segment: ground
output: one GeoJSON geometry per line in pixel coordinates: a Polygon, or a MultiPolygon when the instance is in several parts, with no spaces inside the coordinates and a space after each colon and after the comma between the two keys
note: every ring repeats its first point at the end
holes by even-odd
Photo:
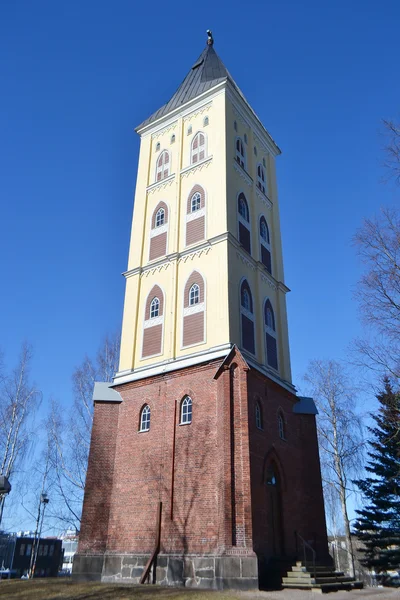
{"type": "MultiPolygon", "coordinates": [[[[0,598],[15,600],[187,600],[250,600],[254,598],[261,600],[311,600],[316,597],[315,593],[309,591],[289,590],[270,592],[214,592],[176,588],[168,588],[148,585],[142,586],[133,586],[111,585],[96,583],[76,583],[68,580],[46,579],[37,579],[33,581],[14,580],[10,581],[0,580],[0,598]]],[[[350,592],[337,592],[330,595],[328,600],[399,600],[399,590],[384,588],[367,588],[350,592]]]]}

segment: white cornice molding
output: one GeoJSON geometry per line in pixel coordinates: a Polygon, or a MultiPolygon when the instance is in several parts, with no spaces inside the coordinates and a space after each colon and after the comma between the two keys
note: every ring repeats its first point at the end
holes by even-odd
{"type": "Polygon", "coordinates": [[[156,181],[156,182],[148,186],[146,189],[147,194],[151,194],[155,192],[157,190],[163,189],[169,187],[173,182],[175,178],[175,174],[171,174],[171,175],[164,179],[160,181],[156,181]]]}
{"type": "Polygon", "coordinates": [[[168,261],[158,265],[157,266],[153,265],[148,269],[146,270],[142,270],[141,274],[140,272],[140,277],[148,277],[149,275],[153,275],[167,269],[171,266],[172,262],[168,260],[168,261]]]}
{"type": "Polygon", "coordinates": [[[183,117],[184,122],[190,121],[190,120],[203,113],[209,111],[212,105],[212,102],[208,102],[208,103],[203,105],[199,108],[197,108],[183,117]]]}
{"type": "Polygon", "coordinates": [[[254,142],[256,146],[263,150],[264,154],[268,154],[269,152],[269,151],[266,144],[264,144],[260,138],[255,134],[254,135],[254,142]]]}
{"type": "Polygon", "coordinates": [[[236,255],[241,261],[244,264],[253,271],[257,270],[256,269],[256,265],[254,264],[255,260],[250,257],[243,256],[245,255],[239,250],[237,250],[236,255]]]}
{"type": "Polygon", "coordinates": [[[255,188],[256,194],[258,197],[263,203],[268,210],[272,210],[273,204],[271,200],[259,189],[257,185],[255,185],[255,188]]]}
{"type": "Polygon", "coordinates": [[[208,167],[211,163],[213,158],[213,156],[211,155],[199,162],[188,166],[181,170],[180,172],[181,178],[186,177],[190,174],[208,167]]]}
{"type": "Polygon", "coordinates": [[[261,279],[262,281],[268,285],[274,290],[277,290],[278,285],[277,284],[277,283],[271,275],[267,272],[265,271],[263,272],[262,273],[260,269],[261,279]]]}
{"type": "Polygon", "coordinates": [[[226,91],[227,95],[237,112],[238,118],[242,119],[245,124],[252,130],[259,140],[262,145],[265,146],[267,151],[272,153],[275,156],[281,154],[281,151],[269,133],[265,128],[261,121],[242,94],[238,92],[236,88],[228,81],[226,87],[226,91]]]}
{"type": "Polygon", "coordinates": [[[200,110],[205,104],[209,103],[225,89],[226,85],[226,80],[223,80],[222,82],[186,103],[154,121],[144,126],[136,128],[136,132],[141,136],[152,135],[158,132],[159,130],[169,126],[179,118],[184,118],[197,110],[200,110]]]}
{"type": "Polygon", "coordinates": [[[224,357],[230,352],[233,344],[227,343],[200,352],[194,353],[184,356],[171,359],[136,369],[129,372],[125,371],[116,374],[110,387],[114,388],[119,385],[146,378],[164,374],[170,372],[193,366],[216,359],[224,357]]]}
{"type": "Polygon", "coordinates": [[[253,184],[253,180],[247,172],[239,165],[235,159],[233,159],[233,162],[234,168],[244,180],[250,188],[251,188],[253,184]]]}
{"type": "Polygon", "coordinates": [[[187,262],[188,260],[192,260],[196,257],[199,257],[203,255],[203,254],[207,255],[210,251],[212,249],[211,245],[206,245],[208,246],[194,251],[193,250],[189,253],[186,253],[178,258],[178,263],[183,262],[187,262]]]}
{"type": "Polygon", "coordinates": [[[169,131],[176,129],[178,122],[176,119],[175,121],[169,124],[165,127],[156,131],[157,132],[152,133],[152,139],[156,139],[160,137],[169,131]]]}

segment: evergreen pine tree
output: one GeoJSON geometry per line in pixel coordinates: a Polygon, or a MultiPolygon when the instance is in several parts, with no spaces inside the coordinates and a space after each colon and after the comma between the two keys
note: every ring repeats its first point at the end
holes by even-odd
{"type": "Polygon", "coordinates": [[[366,503],[363,509],[357,511],[358,519],[354,529],[365,547],[362,563],[379,574],[381,581],[385,582],[385,573],[390,570],[396,570],[400,568],[400,391],[394,391],[388,379],[384,379],[384,392],[376,395],[380,405],[377,413],[372,417],[377,425],[368,428],[371,435],[370,448],[366,470],[372,475],[355,482],[365,497],[366,503]]]}

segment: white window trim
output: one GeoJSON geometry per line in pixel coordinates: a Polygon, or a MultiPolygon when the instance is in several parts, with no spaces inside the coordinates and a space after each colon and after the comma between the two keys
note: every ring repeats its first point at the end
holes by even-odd
{"type": "Polygon", "coordinates": [[[186,216],[186,222],[189,222],[206,215],[205,207],[202,208],[196,211],[188,213],[186,216]]]}
{"type": "Polygon", "coordinates": [[[140,422],[139,433],[146,432],[150,430],[151,418],[151,409],[149,405],[145,405],[141,411],[140,416],[140,422]],[[147,413],[148,411],[150,414],[150,421],[148,427],[144,428],[143,425],[143,414],[145,411],[146,407],[150,408],[148,409],[150,410],[145,412],[147,413]]]}
{"type": "Polygon", "coordinates": [[[150,238],[152,238],[167,232],[168,230],[168,223],[165,223],[164,225],[157,227],[156,226],[150,230],[150,238]]]}
{"type": "Polygon", "coordinates": [[[192,423],[193,411],[193,401],[191,397],[189,396],[185,396],[181,402],[180,409],[180,421],[179,425],[189,425],[192,423]],[[191,416],[190,421],[183,421],[183,412],[184,402],[189,398],[191,402],[191,404],[190,405],[192,409],[191,412],[191,416]]]}
{"type": "MultiPolygon", "coordinates": [[[[189,165],[192,166],[196,166],[204,161],[208,158],[208,142],[207,135],[204,131],[200,130],[198,130],[193,136],[190,145],[189,165]],[[200,160],[198,158],[197,162],[193,163],[192,161],[193,155],[193,144],[196,137],[196,136],[200,134],[204,135],[204,158],[200,160]]],[[[200,153],[200,147],[199,145],[196,151],[199,156],[200,153]]]]}
{"type": "Polygon", "coordinates": [[[155,183],[160,183],[164,181],[170,177],[172,169],[171,166],[171,154],[168,150],[164,149],[163,149],[157,157],[156,162],[155,179],[155,183]],[[160,180],[159,181],[157,177],[159,172],[164,173],[165,169],[165,160],[162,166],[160,172],[158,162],[160,158],[163,153],[169,154],[168,155],[169,159],[168,164],[168,175],[163,177],[162,176],[160,180]]]}
{"type": "Polygon", "coordinates": [[[184,313],[183,311],[184,316],[190,316],[190,315],[205,311],[205,304],[204,302],[200,302],[198,303],[184,308],[184,313]]]}
{"type": "Polygon", "coordinates": [[[144,326],[143,324],[144,329],[147,329],[161,324],[162,325],[164,321],[164,315],[161,315],[157,317],[150,318],[144,321],[144,326]]]}

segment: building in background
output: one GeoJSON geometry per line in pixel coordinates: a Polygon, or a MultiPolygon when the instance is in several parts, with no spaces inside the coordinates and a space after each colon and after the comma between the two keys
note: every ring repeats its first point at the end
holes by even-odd
{"type": "MultiPolygon", "coordinates": [[[[20,578],[29,571],[34,537],[29,535],[18,535],[25,532],[18,532],[18,534],[4,534],[0,535],[0,564],[2,572],[8,576],[20,578]]],[[[56,577],[61,566],[62,562],[62,545],[61,540],[52,537],[50,538],[40,538],[35,573],[35,577],[56,577]]]]}
{"type": "Polygon", "coordinates": [[[75,530],[68,530],[59,537],[62,541],[63,557],[62,569],[65,574],[70,573],[71,575],[72,571],[73,559],[78,547],[79,535],[75,530]]]}
{"type": "Polygon", "coordinates": [[[152,580],[163,584],[221,588],[230,587],[255,588],[272,580],[282,562],[295,560],[302,539],[312,544],[320,561],[329,560],[313,400],[297,396],[291,377],[284,278],[275,161],[281,151],[258,118],[214,50],[211,33],[207,45],[172,98],[137,129],[141,140],[126,286],[119,370],[112,384],[96,383],[94,394],[94,419],[78,552],[74,559],[73,575],[80,578],[135,582],[146,576],[145,565],[150,561],[152,580]]]}

